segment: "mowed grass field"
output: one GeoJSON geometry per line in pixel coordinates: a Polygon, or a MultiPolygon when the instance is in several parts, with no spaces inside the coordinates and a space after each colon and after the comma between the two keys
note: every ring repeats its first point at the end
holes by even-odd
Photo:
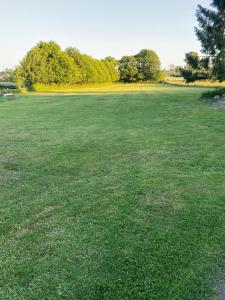
{"type": "Polygon", "coordinates": [[[14,100],[0,102],[0,281],[0,299],[8,300],[33,299],[69,299],[80,300],[139,299],[180,300],[213,299],[225,279],[225,111],[211,109],[210,104],[199,100],[203,89],[150,84],[146,85],[119,85],[73,93],[37,93],[16,96],[14,100]]]}

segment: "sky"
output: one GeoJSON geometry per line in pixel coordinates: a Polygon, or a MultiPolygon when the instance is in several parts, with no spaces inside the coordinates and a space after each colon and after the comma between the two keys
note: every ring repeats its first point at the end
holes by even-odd
{"type": "Polygon", "coordinates": [[[103,58],[107,56],[113,56],[118,59],[125,55],[132,55],[137,53],[142,49],[146,48],[155,50],[160,57],[163,69],[171,64],[178,65],[183,64],[184,54],[189,51],[200,51],[201,47],[194,33],[194,28],[197,24],[195,14],[197,5],[209,6],[210,0],[134,0],[37,0],[0,0],[1,13],[0,22],[0,70],[17,65],[29,49],[41,40],[45,41],[53,40],[60,44],[63,49],[70,46],[78,48],[82,52],[97,58],[103,58]]]}

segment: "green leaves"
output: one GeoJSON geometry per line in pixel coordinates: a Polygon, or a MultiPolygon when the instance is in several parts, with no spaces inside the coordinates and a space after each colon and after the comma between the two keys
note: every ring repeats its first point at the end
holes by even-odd
{"type": "Polygon", "coordinates": [[[142,50],[135,56],[137,60],[137,64],[139,72],[144,81],[150,80],[152,80],[154,81],[159,79],[160,73],[160,60],[158,56],[155,51],[146,49],[145,49],[143,50],[142,50]]]}
{"type": "Polygon", "coordinates": [[[120,77],[120,81],[125,82],[136,82],[138,79],[138,75],[139,71],[137,67],[137,61],[135,57],[133,56],[125,56],[121,59],[119,67],[120,77]]]}
{"type": "Polygon", "coordinates": [[[35,83],[51,84],[68,83],[74,83],[78,81],[81,76],[80,72],[78,68],[73,62],[73,61],[66,53],[62,51],[59,45],[52,41],[48,42],[41,42],[30,50],[22,61],[19,67],[16,72],[17,76],[17,79],[26,83],[26,85],[30,86],[35,83]]]}
{"type": "Polygon", "coordinates": [[[54,84],[75,84],[100,83],[117,81],[119,77],[116,68],[115,60],[110,59],[98,60],[84,54],[82,54],[75,48],[69,48],[64,51],[61,50],[60,46],[53,41],[48,42],[41,42],[30,50],[22,61],[15,73],[17,82],[24,82],[27,86],[31,86],[36,83],[49,85],[54,84]]]}
{"type": "Polygon", "coordinates": [[[48,42],[40,42],[28,52],[15,72],[16,81],[21,85],[25,84],[26,86],[31,87],[36,84],[53,85],[57,85],[90,84],[112,82],[120,81],[125,82],[148,81],[155,81],[161,79],[160,66],[160,60],[155,51],[146,49],[142,50],[135,56],[124,56],[119,62],[114,58],[109,56],[104,59],[99,60],[85,54],[80,53],[78,49],[70,47],[63,51],[59,45],[53,41],[48,42]]]}
{"type": "Polygon", "coordinates": [[[156,81],[160,79],[160,60],[158,56],[155,51],[146,49],[140,51],[137,55],[133,56],[125,56],[121,59],[119,67],[120,76],[120,80],[124,82],[146,81],[151,80],[156,81]]]}
{"type": "Polygon", "coordinates": [[[209,57],[200,57],[198,53],[193,51],[190,52],[185,54],[185,59],[186,65],[184,68],[180,68],[180,70],[181,74],[188,83],[193,82],[197,80],[209,79],[213,76],[212,75],[211,61],[209,57]]]}
{"type": "Polygon", "coordinates": [[[213,68],[213,74],[215,78],[221,81],[225,80],[225,0],[214,0],[211,5],[215,9],[213,10],[205,8],[200,5],[198,7],[196,15],[197,16],[197,20],[199,24],[199,28],[195,28],[196,34],[202,45],[203,52],[212,58],[213,68]]]}

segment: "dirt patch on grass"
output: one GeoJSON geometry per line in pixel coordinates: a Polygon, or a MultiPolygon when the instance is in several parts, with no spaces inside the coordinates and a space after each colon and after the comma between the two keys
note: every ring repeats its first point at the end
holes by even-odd
{"type": "Polygon", "coordinates": [[[40,229],[45,227],[54,226],[53,222],[48,219],[54,214],[57,209],[58,211],[59,206],[55,205],[56,206],[50,206],[45,208],[38,214],[32,218],[32,219],[25,223],[19,226],[16,232],[17,237],[18,236],[22,236],[28,233],[30,233],[34,231],[35,230],[40,230],[40,229]]]}
{"type": "Polygon", "coordinates": [[[217,294],[215,298],[213,299],[216,300],[225,300],[225,282],[221,282],[218,286],[217,290],[217,294]]]}
{"type": "Polygon", "coordinates": [[[221,101],[220,101],[212,105],[214,106],[211,106],[215,109],[225,109],[225,100],[221,101]]]}

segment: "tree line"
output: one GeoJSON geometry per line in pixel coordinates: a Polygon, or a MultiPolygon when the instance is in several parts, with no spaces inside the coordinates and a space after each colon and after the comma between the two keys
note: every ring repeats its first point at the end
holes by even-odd
{"type": "Polygon", "coordinates": [[[101,83],[122,81],[123,82],[131,82],[153,80],[159,80],[161,75],[160,66],[160,60],[155,51],[146,49],[141,51],[136,56],[124,56],[121,60],[117,60],[114,58],[109,56],[104,59],[96,59],[88,55],[80,53],[78,49],[70,47],[63,51],[59,45],[53,41],[45,42],[41,41],[28,52],[14,72],[14,77],[17,82],[29,86],[38,83],[47,85],[58,84],[56,85],[65,84],[71,85],[78,84],[96,84],[101,83]]]}
{"type": "Polygon", "coordinates": [[[98,60],[84,54],[82,54],[75,48],[67,48],[64,52],[58,44],[53,41],[48,42],[40,42],[28,52],[16,69],[15,72],[16,81],[24,83],[28,86],[37,83],[49,85],[54,84],[75,84],[79,83],[82,84],[110,82],[118,80],[118,73],[116,69],[116,63],[113,59],[109,58],[98,60]]]}
{"type": "Polygon", "coordinates": [[[185,54],[185,67],[174,67],[165,73],[161,71],[160,59],[156,52],[145,48],[135,55],[131,56],[124,56],[119,60],[109,56],[104,59],[96,59],[88,55],[80,53],[76,48],[70,47],[63,51],[59,45],[53,41],[47,42],[40,42],[28,52],[13,74],[8,70],[0,75],[4,80],[8,80],[12,76],[14,80],[27,86],[31,86],[36,83],[48,85],[57,84],[69,85],[80,84],[94,84],[119,81],[124,82],[153,81],[163,81],[166,73],[169,76],[182,76],[188,82],[192,82],[198,80],[214,80],[225,81],[225,0],[213,0],[211,4],[212,9],[205,8],[199,5],[196,14],[199,25],[195,30],[198,39],[201,41],[203,56],[193,51],[185,54]]]}

